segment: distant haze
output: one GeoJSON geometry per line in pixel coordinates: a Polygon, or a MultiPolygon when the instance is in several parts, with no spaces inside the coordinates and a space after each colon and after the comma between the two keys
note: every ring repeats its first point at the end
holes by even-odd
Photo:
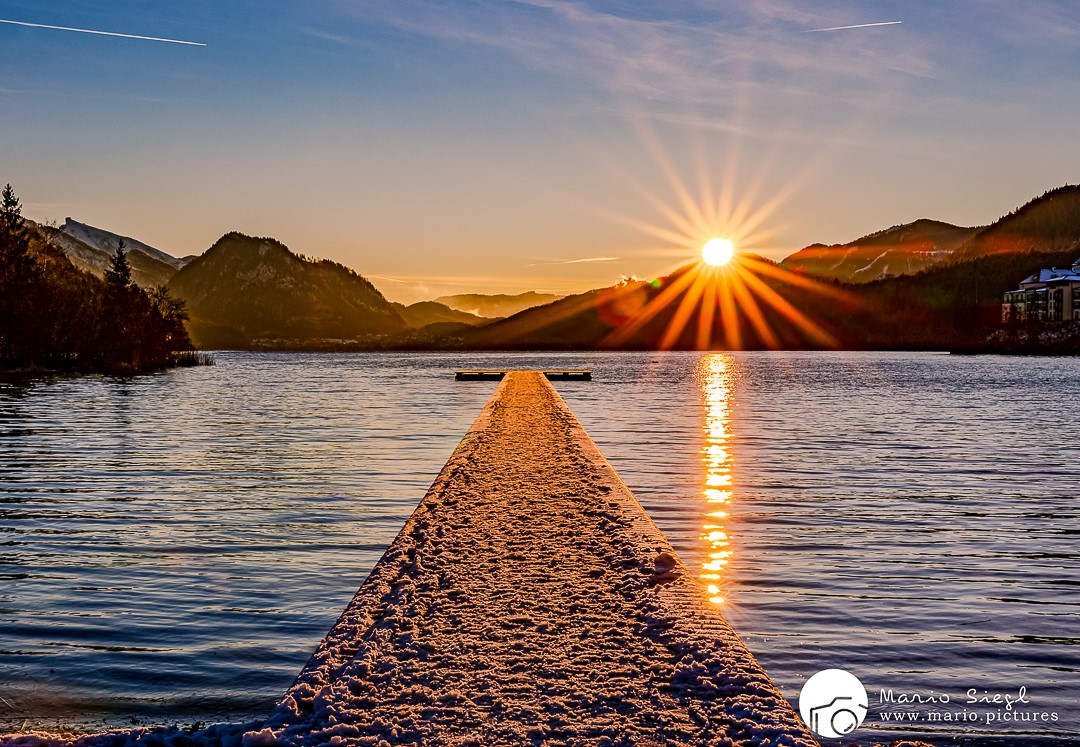
{"type": "Polygon", "coordinates": [[[472,294],[463,294],[451,296],[442,296],[434,300],[451,308],[489,318],[511,316],[523,310],[558,300],[561,296],[532,292],[514,295],[498,294],[494,295],[472,294]]]}

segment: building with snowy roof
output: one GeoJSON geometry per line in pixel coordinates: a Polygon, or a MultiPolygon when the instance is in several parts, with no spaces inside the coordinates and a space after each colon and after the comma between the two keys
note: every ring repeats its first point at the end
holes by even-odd
{"type": "Polygon", "coordinates": [[[1034,320],[1043,321],[1080,321],[1080,258],[1069,268],[1045,268],[1021,281],[1018,289],[1006,292],[1002,306],[1002,322],[1034,320]]]}

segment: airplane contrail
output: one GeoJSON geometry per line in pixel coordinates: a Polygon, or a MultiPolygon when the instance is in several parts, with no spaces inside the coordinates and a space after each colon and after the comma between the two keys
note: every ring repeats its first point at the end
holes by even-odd
{"type": "Polygon", "coordinates": [[[152,41],[206,47],[206,43],[136,35],[94,30],[59,26],[0,19],[0,23],[27,27],[66,31],[98,35],[152,41]]]}
{"type": "Polygon", "coordinates": [[[830,27],[805,30],[803,33],[823,32],[844,30],[895,25],[902,24],[902,21],[889,21],[887,22],[881,22],[861,24],[830,27]]]}

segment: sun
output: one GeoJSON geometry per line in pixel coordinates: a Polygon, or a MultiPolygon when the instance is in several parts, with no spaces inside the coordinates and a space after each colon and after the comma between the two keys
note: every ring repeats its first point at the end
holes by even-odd
{"type": "Polygon", "coordinates": [[[702,246],[702,259],[705,264],[716,267],[726,265],[733,257],[735,253],[735,248],[733,243],[729,239],[713,237],[702,246]]]}

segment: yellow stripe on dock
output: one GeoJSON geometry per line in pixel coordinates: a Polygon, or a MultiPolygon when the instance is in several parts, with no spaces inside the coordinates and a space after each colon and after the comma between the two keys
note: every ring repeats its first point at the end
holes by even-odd
{"type": "Polygon", "coordinates": [[[813,747],[816,742],[576,419],[564,401],[540,372],[509,371],[415,511],[279,704],[259,738],[267,744],[543,745],[732,745],[813,747]]]}

